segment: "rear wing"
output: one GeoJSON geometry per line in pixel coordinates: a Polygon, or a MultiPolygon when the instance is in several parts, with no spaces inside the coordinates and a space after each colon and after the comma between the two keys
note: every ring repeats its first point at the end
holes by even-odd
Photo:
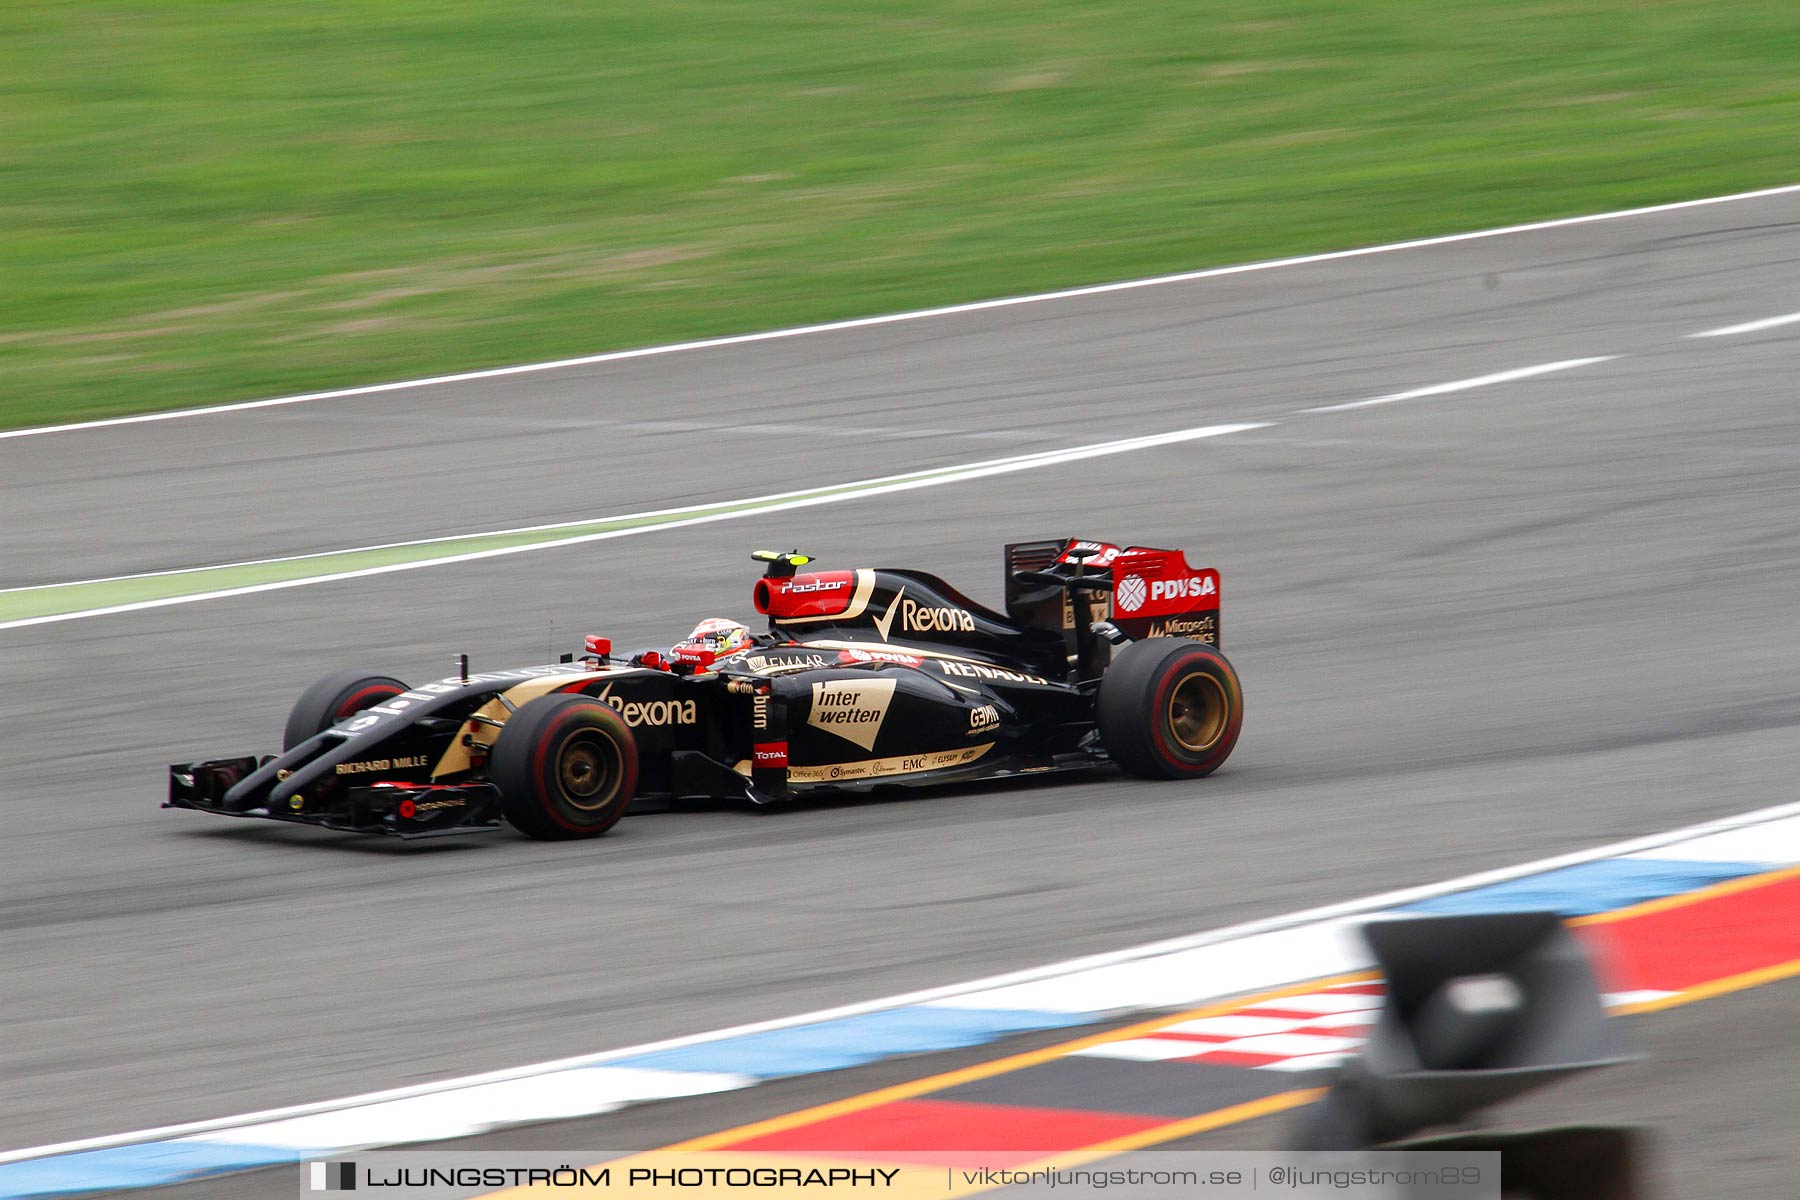
{"type": "Polygon", "coordinates": [[[1220,636],[1220,576],[1216,569],[1191,567],[1182,551],[1144,547],[1126,547],[1072,538],[1010,544],[1005,547],[1005,590],[1007,614],[1018,624],[1063,632],[1073,651],[1076,645],[1074,606],[1069,588],[1047,580],[1045,576],[1105,576],[1110,586],[1093,589],[1091,604],[1095,620],[1107,620],[1133,640],[1155,637],[1178,637],[1218,645],[1220,636]]]}

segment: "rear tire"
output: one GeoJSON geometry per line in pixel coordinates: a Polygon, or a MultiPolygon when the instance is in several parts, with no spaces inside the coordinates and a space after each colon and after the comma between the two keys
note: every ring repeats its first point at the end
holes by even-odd
{"type": "Polygon", "coordinates": [[[1136,776],[1157,779],[1202,778],[1218,768],[1229,756],[1240,734],[1243,712],[1241,685],[1229,661],[1211,645],[1177,638],[1156,638],[1133,643],[1117,654],[1102,679],[1096,703],[1096,720],[1103,746],[1119,765],[1136,776]]]}
{"type": "Polygon", "coordinates": [[[638,773],[636,741],[618,711],[593,697],[551,694],[528,703],[511,716],[496,738],[487,773],[502,795],[502,809],[510,823],[528,836],[543,840],[563,840],[599,836],[621,819],[635,792],[638,773]]]}
{"type": "Polygon", "coordinates": [[[408,690],[406,683],[389,677],[369,676],[359,670],[352,669],[335,672],[320,679],[303,691],[290,713],[284,730],[283,750],[289,750],[359,711],[393,698],[408,690]]]}

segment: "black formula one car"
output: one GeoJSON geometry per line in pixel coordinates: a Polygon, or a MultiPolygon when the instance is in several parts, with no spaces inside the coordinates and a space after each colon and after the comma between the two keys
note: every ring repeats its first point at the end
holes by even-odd
{"type": "Polygon", "coordinates": [[[620,655],[597,635],[556,664],[470,674],[465,655],[459,675],[416,687],[356,670],[327,675],[301,694],[286,724],[283,754],[175,764],[165,806],[410,838],[496,829],[503,819],[533,838],[566,839],[604,834],[634,803],[690,797],[737,798],[762,806],[811,793],[1004,777],[1115,764],[1140,777],[1170,779],[1205,777],[1226,760],[1239,736],[1243,703],[1237,675],[1219,649],[1219,573],[1190,567],[1181,552],[1058,538],[1005,547],[1005,614],[989,610],[927,572],[882,569],[801,571],[811,560],[797,553],[756,552],[765,569],[752,596],[770,631],[620,655]]]}

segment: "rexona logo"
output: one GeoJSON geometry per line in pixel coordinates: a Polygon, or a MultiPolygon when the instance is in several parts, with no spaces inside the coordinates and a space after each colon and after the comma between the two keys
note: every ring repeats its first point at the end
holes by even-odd
{"type": "Polygon", "coordinates": [[[901,626],[903,630],[921,633],[934,633],[973,632],[975,627],[972,614],[959,608],[920,605],[909,599],[901,599],[901,626]]]}
{"type": "Polygon", "coordinates": [[[969,714],[970,734],[993,731],[1001,724],[1001,715],[994,705],[982,705],[971,709],[969,714]]]}
{"type": "Polygon", "coordinates": [[[670,700],[628,701],[612,695],[613,685],[609,684],[597,698],[615,709],[628,726],[635,728],[648,726],[691,725],[697,722],[696,702],[692,700],[670,700]]]}
{"type": "Polygon", "coordinates": [[[812,701],[808,724],[845,739],[867,750],[872,750],[893,699],[897,681],[893,679],[816,682],[811,685],[812,701]]]}
{"type": "Polygon", "coordinates": [[[1197,576],[1156,581],[1149,586],[1149,596],[1152,601],[1164,601],[1184,599],[1198,599],[1217,594],[1217,585],[1211,576],[1197,576]]]}
{"type": "Polygon", "coordinates": [[[1148,589],[1144,580],[1136,575],[1125,576],[1116,589],[1117,604],[1120,610],[1127,613],[1134,612],[1141,608],[1148,594],[1148,589]]]}
{"type": "Polygon", "coordinates": [[[883,617],[875,619],[874,623],[883,640],[889,640],[892,626],[897,616],[902,631],[917,633],[970,633],[975,629],[973,615],[959,608],[921,605],[905,596],[905,588],[901,587],[883,617]]]}

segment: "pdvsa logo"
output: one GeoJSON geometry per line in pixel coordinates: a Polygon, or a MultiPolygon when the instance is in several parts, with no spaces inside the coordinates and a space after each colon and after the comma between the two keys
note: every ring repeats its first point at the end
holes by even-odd
{"type": "Polygon", "coordinates": [[[1211,576],[1197,575],[1189,577],[1156,581],[1149,586],[1149,596],[1152,601],[1162,601],[1184,599],[1198,599],[1217,594],[1217,584],[1211,576]]]}
{"type": "Polygon", "coordinates": [[[920,658],[894,651],[851,648],[840,652],[839,658],[840,662],[861,664],[876,663],[887,663],[917,668],[923,664],[920,658]]]}
{"type": "Polygon", "coordinates": [[[1120,582],[1116,590],[1116,598],[1120,610],[1127,613],[1134,612],[1141,608],[1148,596],[1148,588],[1144,580],[1136,575],[1128,575],[1120,582]]]}

